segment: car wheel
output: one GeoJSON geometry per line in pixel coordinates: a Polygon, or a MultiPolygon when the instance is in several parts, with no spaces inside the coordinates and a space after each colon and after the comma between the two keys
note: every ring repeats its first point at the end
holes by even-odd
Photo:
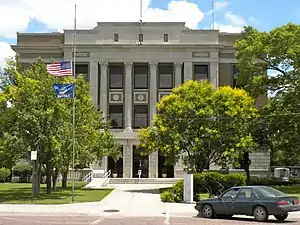
{"type": "Polygon", "coordinates": [[[202,217],[207,218],[212,218],[214,215],[214,211],[211,205],[207,204],[203,206],[201,211],[202,213],[202,217]]]}
{"type": "Polygon", "coordinates": [[[274,215],[275,218],[280,222],[282,222],[287,219],[288,215],[286,214],[283,214],[279,215],[274,215]]]}
{"type": "Polygon", "coordinates": [[[261,206],[256,206],[253,211],[254,218],[259,222],[263,222],[267,221],[269,216],[267,211],[265,207],[261,206]]]}

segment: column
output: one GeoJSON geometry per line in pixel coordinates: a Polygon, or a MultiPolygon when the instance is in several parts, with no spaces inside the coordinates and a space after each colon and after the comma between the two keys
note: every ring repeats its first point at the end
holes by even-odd
{"type": "Polygon", "coordinates": [[[133,147],[129,141],[127,139],[126,142],[124,146],[123,147],[123,178],[132,178],[133,162],[132,164],[133,158],[133,147]]]}
{"type": "Polygon", "coordinates": [[[96,106],[98,103],[98,78],[98,62],[94,61],[90,61],[90,72],[89,70],[90,77],[89,75],[90,79],[89,80],[91,93],[93,102],[96,106]]]}
{"type": "Polygon", "coordinates": [[[107,111],[108,105],[108,98],[107,94],[109,90],[108,87],[108,64],[105,62],[104,62],[100,64],[101,72],[100,90],[100,107],[102,111],[105,118],[107,118],[108,114],[108,109],[107,111]]]}
{"type": "Polygon", "coordinates": [[[184,62],[184,82],[189,81],[187,80],[192,80],[193,78],[193,66],[192,62],[184,62]]]}
{"type": "MultiPolygon", "coordinates": [[[[156,108],[155,107],[157,100],[157,67],[158,63],[156,62],[151,62],[149,63],[150,71],[150,78],[149,97],[149,104],[150,108],[149,112],[150,124],[152,124],[152,119],[153,119],[156,112],[156,108]]],[[[154,178],[158,177],[158,152],[153,152],[149,157],[149,178],[154,178]]]]}
{"type": "Polygon", "coordinates": [[[133,108],[132,99],[132,69],[133,63],[131,62],[127,62],[129,63],[125,63],[125,130],[123,131],[132,131],[132,106],[133,108]]]}
{"type": "Polygon", "coordinates": [[[183,63],[178,62],[174,64],[175,72],[175,87],[180,86],[182,83],[182,67],[183,63]]]}
{"type": "Polygon", "coordinates": [[[219,63],[218,52],[210,52],[210,80],[214,88],[218,88],[219,86],[219,63]]]}

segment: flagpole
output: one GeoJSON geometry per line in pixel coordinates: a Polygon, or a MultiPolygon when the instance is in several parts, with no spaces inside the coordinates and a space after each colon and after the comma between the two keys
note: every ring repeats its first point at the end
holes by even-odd
{"type": "Polygon", "coordinates": [[[215,0],[212,0],[212,28],[214,31],[215,27],[215,0]]]}
{"type": "Polygon", "coordinates": [[[77,15],[76,8],[76,3],[75,5],[74,26],[73,46],[72,52],[73,58],[72,63],[73,79],[74,77],[73,84],[73,113],[72,111],[73,117],[73,123],[72,128],[73,132],[72,143],[72,171],[73,175],[72,184],[72,202],[74,202],[74,198],[75,192],[74,194],[75,188],[75,96],[75,89],[76,73],[75,68],[76,70],[76,13],[77,15]]]}

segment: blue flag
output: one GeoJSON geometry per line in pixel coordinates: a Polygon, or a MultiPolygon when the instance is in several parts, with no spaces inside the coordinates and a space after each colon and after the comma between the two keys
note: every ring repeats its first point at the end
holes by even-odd
{"type": "Polygon", "coordinates": [[[53,85],[56,95],[57,98],[73,98],[74,96],[73,97],[74,84],[55,84],[53,85]]]}

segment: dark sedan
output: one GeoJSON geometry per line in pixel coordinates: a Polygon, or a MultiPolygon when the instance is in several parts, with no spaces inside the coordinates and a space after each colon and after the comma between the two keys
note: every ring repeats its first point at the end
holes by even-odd
{"type": "Polygon", "coordinates": [[[220,218],[229,218],[235,215],[243,215],[254,216],[255,219],[260,222],[267,221],[269,216],[269,215],[273,215],[279,221],[284,221],[288,216],[288,212],[300,211],[299,201],[298,197],[288,195],[274,188],[266,186],[240,186],[238,187],[233,187],[229,189],[224,192],[218,197],[201,200],[196,204],[195,208],[199,213],[202,217],[207,218],[219,217],[220,218]]]}

